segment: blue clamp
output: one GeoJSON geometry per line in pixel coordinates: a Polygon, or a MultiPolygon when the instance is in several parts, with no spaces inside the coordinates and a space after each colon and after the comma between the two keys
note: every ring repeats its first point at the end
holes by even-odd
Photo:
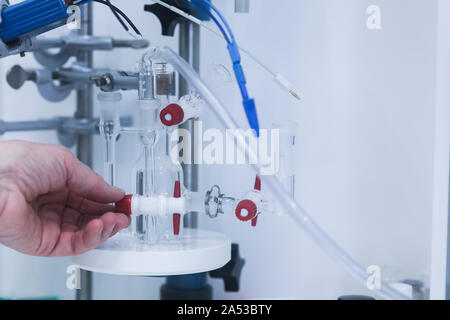
{"type": "Polygon", "coordinates": [[[241,58],[238,47],[235,41],[227,45],[227,47],[233,64],[233,68],[243,100],[243,104],[248,121],[250,126],[255,132],[257,137],[261,136],[260,135],[259,124],[255,101],[253,98],[249,98],[247,89],[246,84],[247,84],[245,76],[243,69],[241,65],[241,58]]]}

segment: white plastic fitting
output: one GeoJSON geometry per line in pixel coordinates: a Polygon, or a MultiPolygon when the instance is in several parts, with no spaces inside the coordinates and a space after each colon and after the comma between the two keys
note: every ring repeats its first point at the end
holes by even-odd
{"type": "Polygon", "coordinates": [[[135,195],[130,195],[125,197],[122,201],[116,203],[116,212],[123,213],[129,215],[140,215],[157,216],[166,217],[175,213],[180,214],[186,214],[186,199],[183,197],[177,198],[164,196],[150,197],[135,195]]]}

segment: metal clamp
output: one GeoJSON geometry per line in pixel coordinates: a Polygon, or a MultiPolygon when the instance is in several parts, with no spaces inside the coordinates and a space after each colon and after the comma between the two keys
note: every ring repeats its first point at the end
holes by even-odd
{"type": "Polygon", "coordinates": [[[74,83],[70,81],[62,81],[55,76],[53,71],[46,69],[39,70],[25,69],[18,65],[15,65],[7,74],[7,81],[10,86],[16,90],[21,88],[26,81],[32,81],[36,83],[39,93],[47,100],[51,102],[61,102],[67,98],[75,87],[74,83]],[[53,80],[60,80],[59,83],[53,80]]]}
{"type": "Polygon", "coordinates": [[[36,83],[38,90],[42,97],[51,102],[60,102],[66,99],[74,89],[81,89],[84,85],[92,83],[99,85],[104,81],[108,82],[100,87],[105,91],[112,91],[132,89],[138,89],[139,85],[138,75],[135,73],[120,71],[113,71],[105,69],[91,69],[82,67],[74,63],[71,68],[52,69],[43,69],[39,70],[33,69],[24,69],[18,65],[14,66],[7,74],[7,81],[10,86],[15,89],[20,89],[26,81],[32,81],[36,83]]]}
{"type": "Polygon", "coordinates": [[[137,73],[128,72],[124,71],[112,71],[101,75],[93,76],[89,79],[98,87],[104,92],[112,92],[122,90],[139,90],[139,77],[137,73]]]}
{"type": "Polygon", "coordinates": [[[149,41],[141,39],[125,40],[116,40],[110,37],[88,36],[86,35],[80,36],[77,32],[73,31],[69,35],[56,39],[35,39],[33,46],[33,54],[37,61],[43,66],[51,68],[55,68],[63,66],[70,58],[78,55],[81,50],[82,52],[100,50],[103,51],[110,51],[116,48],[121,48],[144,49],[149,47],[150,43],[149,41]],[[55,53],[49,51],[50,49],[54,49],[59,47],[59,52],[55,53]]]}
{"type": "Polygon", "coordinates": [[[220,188],[218,185],[214,185],[210,190],[206,192],[204,205],[205,205],[205,214],[211,218],[217,218],[220,214],[224,214],[223,207],[223,201],[226,199],[234,199],[232,198],[226,197],[224,193],[223,195],[220,188]]]}
{"type": "MultiPolygon", "coordinates": [[[[61,144],[69,148],[75,145],[77,137],[81,135],[91,135],[100,133],[99,126],[99,119],[93,119],[89,120],[85,119],[75,119],[71,117],[58,117],[50,119],[33,121],[9,122],[0,121],[0,136],[7,132],[37,131],[46,130],[57,130],[58,138],[61,144]]],[[[122,117],[120,120],[122,126],[131,126],[133,122],[132,117],[122,117]]]]}
{"type": "MultiPolygon", "coordinates": [[[[112,92],[122,90],[139,90],[139,74],[130,72],[118,71],[112,71],[102,75],[90,77],[97,87],[98,87],[105,92],[112,92]]],[[[176,77],[175,72],[164,72],[162,73],[157,73],[154,77],[152,83],[155,83],[158,96],[159,95],[163,95],[176,96],[176,77]]]]}

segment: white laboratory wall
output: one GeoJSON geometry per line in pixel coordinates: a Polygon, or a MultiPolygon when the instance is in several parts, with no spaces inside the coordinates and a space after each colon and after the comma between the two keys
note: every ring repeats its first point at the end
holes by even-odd
{"type": "MultiPolygon", "coordinates": [[[[281,1],[251,0],[251,14],[234,14],[232,0],[214,0],[229,20],[239,42],[276,70],[287,76],[299,91],[303,101],[298,102],[277,87],[266,73],[244,55],[243,63],[248,79],[250,92],[256,99],[263,129],[275,122],[294,120],[299,123],[296,196],[317,222],[363,266],[379,265],[387,278],[429,279],[433,198],[433,165],[436,101],[437,0],[285,0],[281,1]],[[369,31],[366,26],[368,5],[379,5],[382,11],[382,30],[369,31]]],[[[237,242],[246,261],[240,293],[225,293],[220,280],[212,280],[216,298],[266,298],[333,299],[343,294],[370,293],[341,267],[331,260],[288,218],[263,216],[255,229],[230,217],[221,217],[217,220],[201,219],[201,227],[219,230],[229,235],[237,242]]],[[[26,257],[1,247],[0,252],[0,297],[31,297],[54,296],[69,298],[74,295],[65,286],[67,259],[47,259],[26,257]]],[[[72,114],[75,102],[74,96],[61,104],[50,104],[40,98],[33,84],[28,84],[20,91],[13,91],[3,79],[0,86],[0,115],[3,120],[25,120],[72,114]]],[[[219,80],[214,70],[217,65],[230,66],[224,44],[214,36],[201,31],[201,74],[212,86],[226,106],[247,126],[235,83],[219,80]]],[[[163,279],[109,276],[96,274],[94,278],[94,298],[155,299],[163,279]]],[[[202,191],[218,182],[225,193],[239,196],[253,185],[253,173],[246,167],[204,167],[201,172],[202,191]]],[[[117,5],[125,10],[154,45],[168,44],[177,50],[177,39],[161,37],[158,19],[142,10],[142,5],[151,1],[116,1],[117,5]]],[[[96,53],[95,66],[131,70],[140,54],[128,49],[111,53],[96,53]]],[[[135,146],[130,147],[132,138],[122,137],[118,159],[121,169],[118,173],[120,186],[130,191],[129,168],[134,161],[135,146]]],[[[95,34],[128,37],[113,19],[109,11],[95,5],[95,34]]],[[[58,143],[54,133],[6,134],[2,139],[24,139],[43,142],[58,143]]],[[[0,78],[4,79],[7,70],[15,63],[35,67],[33,57],[22,59],[14,57],[0,61],[0,78]]],[[[102,160],[100,140],[95,141],[95,170],[102,172],[102,160]]],[[[124,96],[123,115],[134,107],[135,93],[127,92],[124,96]]],[[[205,127],[218,127],[218,122],[209,111],[202,117],[205,127]]]]}
{"type": "Polygon", "coordinates": [[[448,199],[449,191],[448,185],[449,169],[449,142],[450,136],[449,132],[450,94],[446,84],[450,82],[450,62],[448,58],[450,54],[450,45],[447,40],[450,35],[450,3],[445,0],[439,0],[439,18],[437,67],[436,105],[435,144],[434,169],[435,174],[434,183],[434,190],[432,236],[432,247],[431,270],[430,285],[431,289],[430,296],[431,299],[439,299],[448,298],[448,292],[446,296],[446,288],[449,282],[447,270],[448,234],[448,207],[449,203],[448,199]],[[446,277],[446,281],[441,280],[446,277]]]}
{"type": "MultiPolygon", "coordinates": [[[[271,84],[269,77],[250,61],[244,58],[250,89],[257,100],[263,126],[270,127],[272,122],[295,119],[299,124],[298,140],[297,198],[326,231],[364,266],[379,265],[387,278],[403,277],[426,278],[429,268],[432,204],[432,186],[434,134],[437,7],[435,1],[279,1],[275,7],[264,1],[251,1],[251,15],[233,15],[231,2],[221,1],[221,6],[229,17],[241,43],[252,49],[262,59],[294,81],[302,97],[302,102],[298,103],[271,84]],[[382,30],[370,32],[366,26],[368,5],[379,5],[382,11],[382,30]]],[[[249,297],[336,298],[339,294],[363,293],[365,289],[325,255],[288,219],[261,217],[259,227],[254,230],[225,218],[221,228],[241,244],[242,254],[248,261],[243,276],[242,291],[233,297],[249,297]]],[[[243,168],[239,173],[211,168],[202,172],[202,182],[222,181],[223,191],[244,192],[251,184],[252,174],[243,168]]],[[[214,37],[204,36],[202,44],[202,61],[205,68],[219,59],[212,49],[220,45],[214,37]]],[[[224,94],[223,99],[233,113],[243,118],[238,95],[224,94]]],[[[224,52],[219,62],[227,60],[224,52]]]]}

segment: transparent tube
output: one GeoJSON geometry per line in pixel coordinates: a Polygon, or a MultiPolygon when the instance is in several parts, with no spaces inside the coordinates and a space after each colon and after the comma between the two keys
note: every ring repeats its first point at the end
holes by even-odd
{"type": "Polygon", "coordinates": [[[115,184],[115,150],[116,140],[121,131],[120,124],[119,105],[122,99],[122,95],[118,92],[110,93],[105,93],[103,92],[98,94],[98,100],[100,104],[101,112],[100,122],[99,126],[101,134],[104,140],[105,159],[104,164],[104,177],[107,182],[114,186],[115,184]]]}
{"type": "Polygon", "coordinates": [[[295,152],[296,142],[296,132],[298,125],[294,122],[287,122],[285,123],[279,123],[273,124],[272,129],[275,129],[279,131],[279,139],[280,143],[279,150],[279,155],[275,155],[274,159],[280,162],[274,166],[279,169],[277,173],[279,179],[286,187],[290,192],[291,195],[294,199],[295,195],[295,172],[296,156],[295,152]]]}
{"type": "MultiPolygon", "coordinates": [[[[289,191],[279,180],[276,176],[264,176],[263,178],[265,187],[279,202],[283,206],[284,210],[290,214],[292,218],[306,233],[310,237],[331,257],[336,261],[344,266],[351,274],[365,285],[367,280],[367,274],[365,269],[360,265],[324,231],[317,224],[306,211],[291,195],[289,191]]],[[[172,50],[168,47],[161,48],[151,48],[147,55],[148,57],[163,59],[172,65],[197,91],[212,109],[225,128],[234,129],[238,129],[239,127],[231,115],[210,90],[191,66],[172,50]]],[[[408,298],[383,281],[381,288],[374,291],[379,295],[388,299],[408,299],[408,298]]],[[[248,155],[255,156],[256,152],[251,148],[245,148],[245,139],[237,139],[239,148],[248,155]]],[[[260,172],[260,165],[252,165],[256,173],[260,172]]]]}
{"type": "Polygon", "coordinates": [[[143,191],[144,195],[150,195],[155,193],[155,146],[158,142],[162,128],[159,122],[160,102],[156,99],[138,100],[139,114],[139,132],[142,149],[142,154],[144,165],[143,164],[144,182],[144,189],[143,191]]]}

